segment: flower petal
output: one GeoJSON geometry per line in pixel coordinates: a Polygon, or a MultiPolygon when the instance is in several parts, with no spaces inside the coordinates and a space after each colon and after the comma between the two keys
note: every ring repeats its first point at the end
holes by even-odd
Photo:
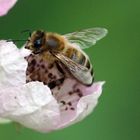
{"type": "Polygon", "coordinates": [[[12,120],[21,124],[24,126],[43,132],[47,132],[53,130],[58,124],[60,120],[59,115],[60,117],[59,107],[56,100],[55,99],[52,95],[50,89],[46,86],[43,85],[43,83],[37,82],[32,82],[20,87],[10,88],[6,90],[6,89],[0,91],[0,117],[12,120]]]}
{"type": "Polygon", "coordinates": [[[26,73],[27,63],[23,56],[22,57],[21,53],[17,47],[11,42],[7,42],[3,40],[4,41],[0,41],[0,78],[0,89],[6,87],[13,86],[11,87],[21,85],[26,83],[26,73]]]}
{"type": "Polygon", "coordinates": [[[74,78],[72,76],[68,76],[63,78],[64,72],[67,73],[63,67],[63,73],[59,72],[62,71],[56,64],[57,63],[53,63],[53,65],[50,69],[48,64],[53,62],[43,60],[40,55],[31,55],[27,58],[28,64],[27,73],[28,73],[27,77],[28,81],[40,80],[44,83],[49,85],[53,94],[54,97],[59,105],[60,115],[61,120],[59,124],[55,129],[63,128],[81,120],[85,117],[93,110],[97,103],[98,98],[100,95],[102,91],[102,86],[104,82],[101,82],[95,83],[91,86],[85,86],[80,83],[74,78]],[[50,82],[51,83],[51,80],[53,80],[52,85],[48,83],[50,82]],[[59,80],[63,79],[61,82],[57,83],[55,82],[61,81],[59,80]],[[54,75],[57,79],[53,79],[54,75]],[[37,68],[40,67],[40,69],[37,68]],[[51,76],[48,75],[52,74],[51,75],[51,76]]]}
{"type": "Polygon", "coordinates": [[[77,105],[77,113],[76,117],[77,117],[75,121],[76,122],[81,120],[91,113],[97,104],[98,103],[98,99],[100,96],[102,92],[102,86],[103,86],[105,82],[96,82],[98,83],[94,83],[91,87],[87,88],[85,88],[85,94],[86,92],[87,96],[82,97],[79,101],[77,105]]]}
{"type": "Polygon", "coordinates": [[[6,15],[9,10],[14,6],[17,1],[18,0],[0,0],[0,16],[6,15]]]}
{"type": "Polygon", "coordinates": [[[82,85],[78,84],[80,85],[78,86],[85,95],[86,96],[81,97],[81,98],[77,104],[75,104],[76,106],[75,105],[75,110],[73,110],[65,111],[61,112],[61,122],[58,126],[57,129],[59,128],[63,128],[68,126],[72,124],[82,120],[83,119],[92,112],[96,105],[97,105],[98,99],[102,92],[102,87],[104,83],[105,82],[96,82],[98,83],[94,83],[91,87],[86,87],[82,85]]]}

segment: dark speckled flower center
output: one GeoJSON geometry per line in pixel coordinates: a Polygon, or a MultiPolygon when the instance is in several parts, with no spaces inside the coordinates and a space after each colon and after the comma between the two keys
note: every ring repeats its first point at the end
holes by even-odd
{"type": "Polygon", "coordinates": [[[80,89],[78,87],[78,81],[72,77],[72,75],[68,72],[64,66],[56,61],[52,62],[48,62],[44,60],[41,56],[42,55],[34,55],[32,54],[26,58],[28,62],[28,66],[26,74],[27,74],[27,82],[35,81],[39,81],[44,83],[46,85],[51,89],[53,95],[56,99],[60,105],[60,109],[63,111],[67,111],[70,110],[74,111],[78,101],[84,95],[80,89]]]}

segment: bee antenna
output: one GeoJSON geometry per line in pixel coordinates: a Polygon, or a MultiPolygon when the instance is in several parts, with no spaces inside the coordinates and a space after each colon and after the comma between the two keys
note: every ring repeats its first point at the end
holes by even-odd
{"type": "Polygon", "coordinates": [[[28,32],[30,37],[31,37],[31,30],[29,29],[25,29],[27,30],[23,30],[22,29],[21,34],[28,32]]]}
{"type": "Polygon", "coordinates": [[[17,42],[26,41],[28,40],[22,39],[9,39],[5,41],[10,42],[15,42],[13,43],[17,42]]]}

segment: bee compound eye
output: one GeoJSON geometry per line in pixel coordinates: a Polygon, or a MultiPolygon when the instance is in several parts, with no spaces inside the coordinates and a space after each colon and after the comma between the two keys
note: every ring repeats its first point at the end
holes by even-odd
{"type": "Polygon", "coordinates": [[[34,47],[37,48],[41,47],[42,44],[41,39],[37,39],[34,43],[34,47]]]}
{"type": "Polygon", "coordinates": [[[51,48],[52,49],[58,47],[59,44],[57,40],[52,38],[48,39],[50,40],[47,40],[47,46],[51,48]]]}

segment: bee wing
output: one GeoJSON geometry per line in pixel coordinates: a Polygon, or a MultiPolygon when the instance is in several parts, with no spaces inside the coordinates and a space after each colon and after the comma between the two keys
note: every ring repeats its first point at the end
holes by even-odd
{"type": "Polygon", "coordinates": [[[66,56],[62,55],[64,54],[59,53],[55,53],[54,55],[60,62],[64,64],[73,76],[79,81],[84,84],[89,85],[92,83],[92,77],[89,70],[87,70],[89,69],[75,62],[66,56]]]}
{"type": "Polygon", "coordinates": [[[66,34],[63,36],[66,37],[70,43],[73,43],[79,46],[80,46],[81,50],[82,49],[88,48],[96,44],[96,42],[106,36],[107,32],[108,32],[107,29],[103,28],[95,27],[97,28],[93,28],[85,29],[75,32],[66,34]]]}

